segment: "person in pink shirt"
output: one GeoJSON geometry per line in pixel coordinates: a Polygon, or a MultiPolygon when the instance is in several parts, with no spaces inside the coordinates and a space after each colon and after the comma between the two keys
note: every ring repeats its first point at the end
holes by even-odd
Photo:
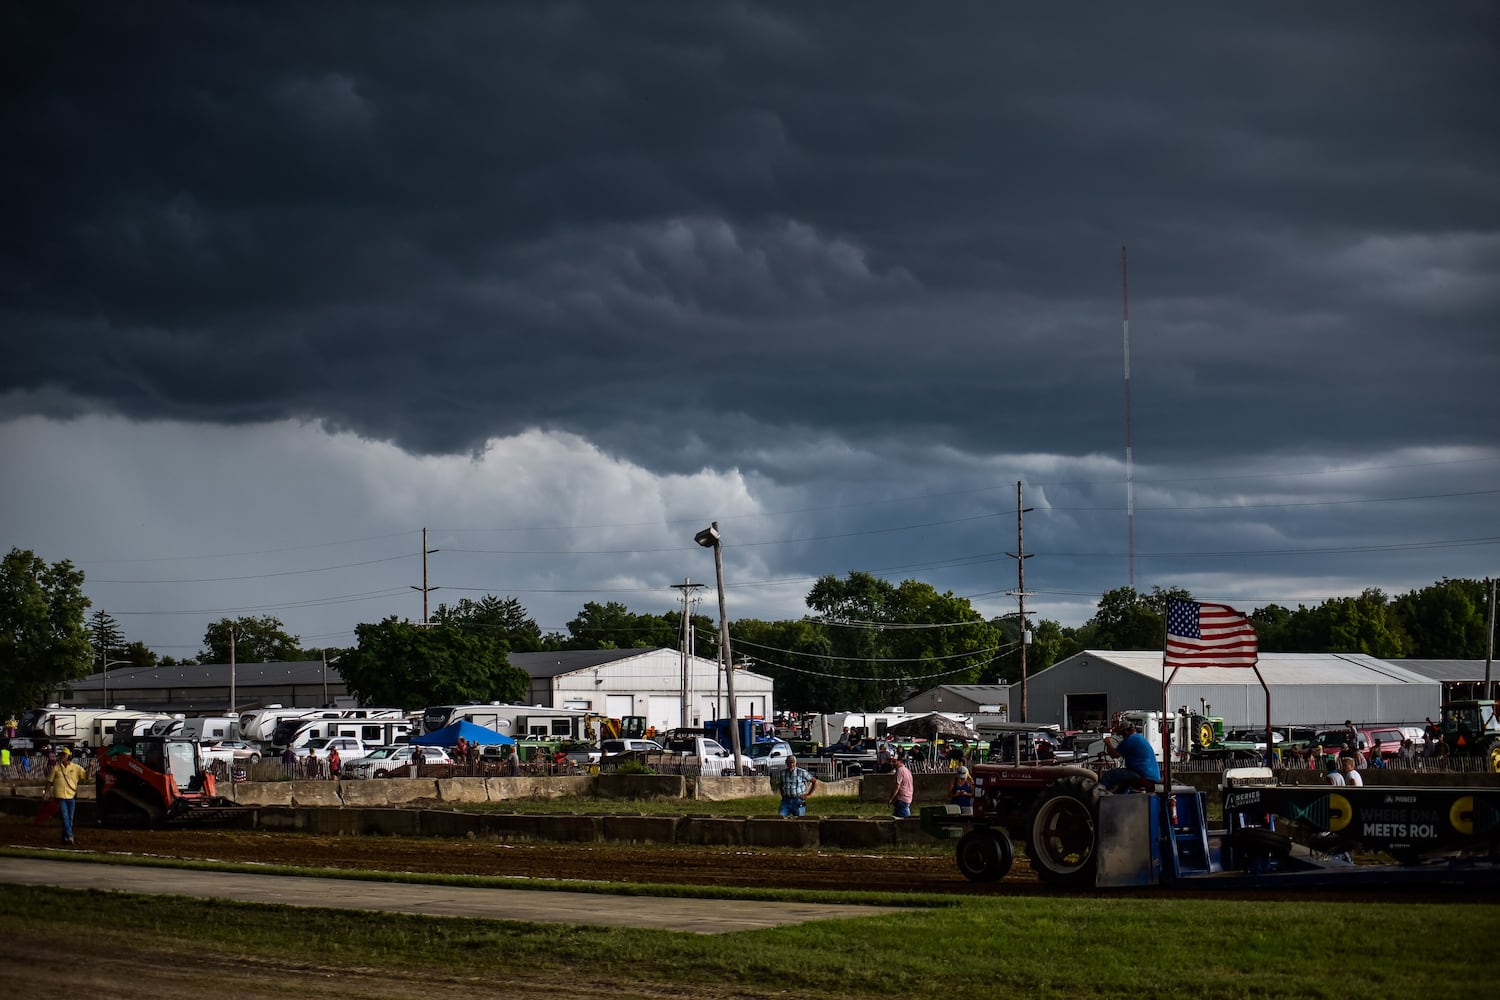
{"type": "Polygon", "coordinates": [[[893,806],[893,816],[899,818],[909,817],[913,796],[913,777],[904,760],[896,757],[894,776],[894,789],[890,800],[893,806]]]}

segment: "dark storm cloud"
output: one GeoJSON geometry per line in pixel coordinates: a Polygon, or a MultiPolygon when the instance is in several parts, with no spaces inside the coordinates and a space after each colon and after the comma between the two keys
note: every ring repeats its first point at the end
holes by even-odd
{"type": "Polygon", "coordinates": [[[660,470],[738,464],[786,475],[759,447],[765,435],[834,433],[876,448],[925,439],[983,453],[1020,434],[1029,450],[1074,454],[1118,450],[1120,433],[1119,245],[1131,244],[1137,426],[1158,448],[1187,460],[1231,449],[1366,451],[1405,444],[1485,442],[1497,361],[1500,148],[1491,109],[1500,81],[1495,15],[1487,4],[1132,8],[1102,5],[1039,13],[977,3],[928,12],[906,5],[629,4],[216,5],[8,8],[5,201],[10,238],[0,256],[0,306],[12,353],[0,378],[8,412],[101,410],[219,422],[309,418],[421,452],[461,451],[532,425],[570,429],[660,470]]]}

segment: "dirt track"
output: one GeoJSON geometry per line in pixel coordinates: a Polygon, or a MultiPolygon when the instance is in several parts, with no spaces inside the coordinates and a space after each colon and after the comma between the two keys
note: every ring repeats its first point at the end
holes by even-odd
{"type": "MultiPolygon", "coordinates": [[[[80,828],[77,850],[315,867],[466,874],[549,879],[585,879],[615,882],[910,891],[962,894],[997,891],[994,887],[975,887],[961,878],[949,854],[917,856],[894,853],[798,852],[741,847],[702,848],[600,844],[576,845],[435,839],[329,837],[237,831],[126,831],[80,828]]],[[[58,827],[13,823],[0,828],[0,843],[18,846],[56,847],[58,827]]],[[[1039,890],[1039,884],[1023,861],[1003,884],[1011,891],[1039,890]]]]}
{"type": "MultiPolygon", "coordinates": [[[[749,847],[643,846],[616,844],[568,844],[427,838],[314,836],[310,834],[215,830],[134,831],[79,827],[77,851],[342,869],[465,874],[538,879],[579,879],[626,883],[683,884],[799,889],[850,889],[947,894],[961,896],[1078,895],[1081,890],[1059,890],[1039,881],[1022,855],[1002,882],[970,884],[959,873],[951,853],[927,850],[920,853],[769,849],[749,847]]],[[[1261,900],[1273,898],[1369,899],[1372,892],[1409,901],[1485,902],[1490,896],[1447,888],[1276,890],[1253,888],[1233,890],[1198,889],[1196,894],[1261,900]]],[[[0,845],[58,848],[58,825],[37,826],[23,821],[0,823],[0,845]]],[[[1110,897],[1171,893],[1169,889],[1100,890],[1110,897]]]]}

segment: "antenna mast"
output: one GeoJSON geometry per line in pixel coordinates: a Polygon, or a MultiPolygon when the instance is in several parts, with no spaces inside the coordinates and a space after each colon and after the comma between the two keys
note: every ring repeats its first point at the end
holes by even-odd
{"type": "Polygon", "coordinates": [[[1134,512],[1133,493],[1133,465],[1129,323],[1128,310],[1128,277],[1126,247],[1121,245],[1124,369],[1126,447],[1125,452],[1125,465],[1127,504],[1127,530],[1128,580],[1130,587],[1134,586],[1133,516],[1134,512]]]}

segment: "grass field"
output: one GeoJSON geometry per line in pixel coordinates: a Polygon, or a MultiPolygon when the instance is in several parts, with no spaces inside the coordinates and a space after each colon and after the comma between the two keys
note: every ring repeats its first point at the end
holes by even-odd
{"type": "MultiPolygon", "coordinates": [[[[359,973],[357,996],[404,996],[429,977],[447,996],[596,995],[602,981],[615,997],[936,997],[1137,998],[1178,995],[1196,998],[1403,998],[1482,981],[1500,924],[1500,908],[1488,904],[1445,905],[1314,900],[1237,902],[1194,898],[1021,897],[925,900],[936,905],[889,916],[820,922],[722,935],[377,914],[0,886],[0,970],[25,976],[27,956],[67,956],[70,963],[109,965],[109,955],[130,956],[131,966],[191,968],[196,956],[231,956],[233,964],[204,970],[216,992],[234,996],[272,995],[245,977],[286,976],[289,958],[312,961],[321,980],[359,973]]],[[[312,997],[298,982],[282,982],[276,989],[312,997]]],[[[737,892],[721,891],[725,910],[735,907],[737,892]]],[[[868,902],[891,901],[868,893],[868,902]]]]}

